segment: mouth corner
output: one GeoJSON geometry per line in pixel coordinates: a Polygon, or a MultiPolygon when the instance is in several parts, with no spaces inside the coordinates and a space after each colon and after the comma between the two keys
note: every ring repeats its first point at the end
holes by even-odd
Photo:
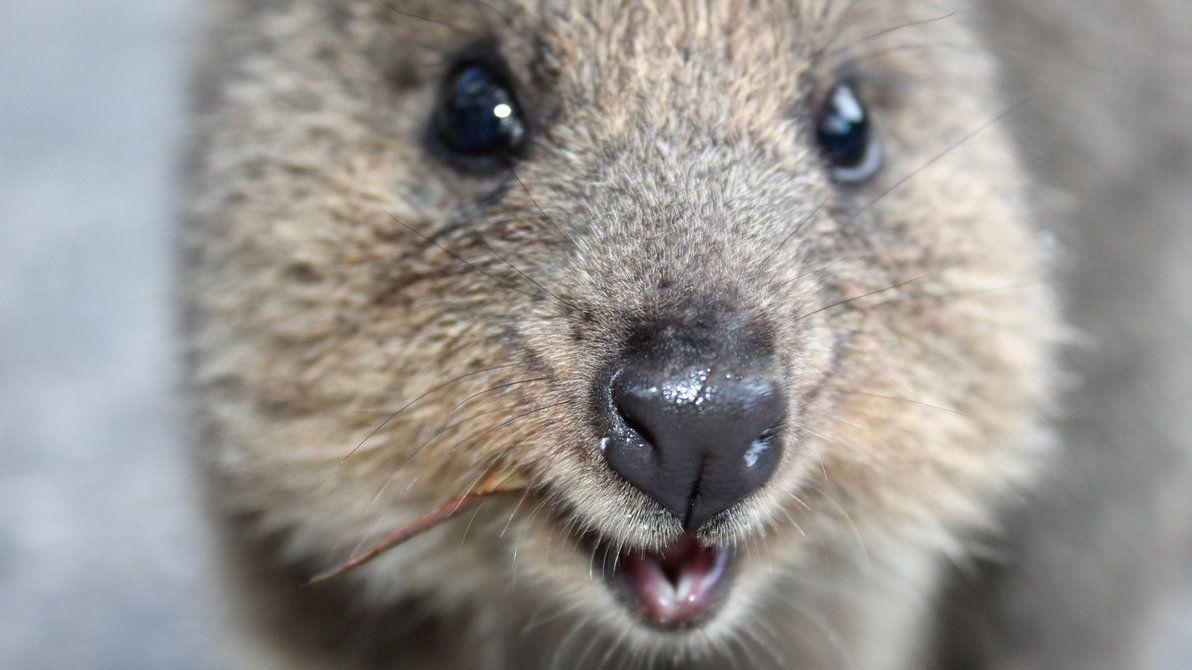
{"type": "Polygon", "coordinates": [[[658,550],[628,549],[620,551],[616,558],[613,569],[604,573],[605,581],[625,606],[646,624],[660,630],[681,630],[699,626],[709,620],[722,603],[729,590],[735,553],[728,548],[709,545],[690,534],[684,534],[670,544],[658,550]]]}

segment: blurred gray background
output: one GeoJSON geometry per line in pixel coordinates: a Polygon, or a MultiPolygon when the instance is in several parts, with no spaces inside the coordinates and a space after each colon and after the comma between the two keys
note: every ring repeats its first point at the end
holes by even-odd
{"type": "MultiPolygon", "coordinates": [[[[205,668],[225,665],[215,650],[216,624],[196,491],[174,398],[178,369],[171,337],[172,248],[179,205],[174,177],[185,129],[186,65],[196,36],[195,4],[187,0],[0,0],[0,668],[205,668]]],[[[1098,272],[1079,274],[1072,301],[1079,321],[1105,345],[1087,356],[1093,385],[1124,384],[1130,393],[1085,403],[1068,428],[1083,439],[1124,444],[1139,436],[1162,445],[1172,460],[1141,468],[1091,461],[1075,464],[1103,474],[1105,490],[1155,481],[1138,505],[1119,516],[1122,547],[1099,548],[1113,572],[1102,575],[1132,595],[1134,580],[1162,593],[1142,641],[1161,668],[1188,669],[1192,652],[1192,590],[1184,574],[1155,576],[1173,561],[1136,564],[1137,556],[1189,551],[1178,528],[1191,517],[1180,477],[1188,434],[1190,274],[1192,87],[1165,84],[1192,84],[1192,15],[1185,0],[1151,0],[1141,3],[995,1],[987,27],[1003,41],[1023,84],[1040,101],[1024,110],[1024,127],[1054,128],[1032,145],[1065,153],[1032,157],[1064,168],[1056,185],[1082,193],[1076,212],[1094,222],[1087,230],[1058,230],[1061,242],[1081,258],[1105,261],[1098,272]],[[1172,526],[1167,546],[1131,546],[1140,508],[1172,526]],[[1074,41],[1064,27],[1075,13],[1094,6],[1112,15],[1113,32],[1091,30],[1074,41]],[[1104,105],[1065,104],[1089,98],[1080,83],[1104,93],[1104,105]],[[1129,308],[1099,320],[1095,306],[1121,303],[1129,308]],[[1090,131],[1108,139],[1097,147],[1081,146],[1080,136],[1090,131]],[[1054,51],[1043,59],[1033,56],[1042,42],[1054,51]],[[1066,95],[1045,95],[1059,85],[1066,95]]],[[[1031,519],[1036,533],[1082,534],[1058,515],[1031,519]]],[[[1080,624],[1079,610],[1068,620],[1037,623],[1061,636],[1080,624]]],[[[1055,580],[1038,586],[1063,585],[1066,563],[1059,563],[1055,580]]],[[[1136,617],[1140,604],[1121,602],[1123,616],[1136,617]]],[[[1112,519],[1118,508],[1109,497],[1102,516],[1112,519]]],[[[1072,608],[1106,606],[1075,599],[1072,608]]]]}
{"type": "Polygon", "coordinates": [[[177,206],[172,179],[184,122],[186,60],[195,29],[191,2],[182,0],[0,0],[0,668],[212,668],[209,590],[203,587],[205,557],[191,479],[171,394],[176,382],[171,340],[171,257],[177,206]]]}

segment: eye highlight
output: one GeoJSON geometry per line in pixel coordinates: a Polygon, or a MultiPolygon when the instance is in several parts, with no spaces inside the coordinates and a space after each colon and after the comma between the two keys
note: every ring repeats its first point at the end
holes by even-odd
{"type": "Polygon", "coordinates": [[[835,87],[821,112],[817,126],[816,137],[823,155],[830,166],[832,176],[837,182],[854,183],[865,181],[874,175],[882,163],[882,154],[880,145],[872,135],[869,113],[850,85],[841,83],[835,87]]]}
{"type": "Polygon", "coordinates": [[[524,115],[513,88],[497,66],[481,62],[470,62],[457,67],[445,85],[434,121],[434,130],[440,144],[457,158],[472,162],[472,167],[487,168],[494,162],[509,160],[519,152],[525,143],[527,132],[524,115]]]}

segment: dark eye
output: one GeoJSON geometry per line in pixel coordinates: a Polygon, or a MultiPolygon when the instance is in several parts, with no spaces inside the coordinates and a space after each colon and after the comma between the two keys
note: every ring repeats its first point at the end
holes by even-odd
{"type": "Polygon", "coordinates": [[[826,102],[817,127],[817,139],[824,157],[830,165],[832,177],[838,181],[854,183],[866,180],[876,172],[882,163],[881,149],[876,139],[872,137],[868,112],[851,87],[845,84],[838,84],[826,102]]]}
{"type": "Polygon", "coordinates": [[[442,145],[453,154],[466,159],[505,160],[517,154],[525,142],[526,126],[517,98],[507,80],[494,66],[477,63],[460,66],[447,82],[435,119],[435,130],[442,145]]]}

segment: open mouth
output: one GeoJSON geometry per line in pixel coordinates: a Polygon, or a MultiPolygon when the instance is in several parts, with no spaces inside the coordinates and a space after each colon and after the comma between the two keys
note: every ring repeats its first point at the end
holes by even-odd
{"type": "Polygon", "coordinates": [[[650,624],[663,628],[673,628],[695,624],[706,618],[722,600],[729,581],[731,555],[728,549],[707,546],[694,537],[686,534],[661,551],[626,550],[618,556],[616,569],[608,576],[610,583],[618,588],[630,608],[639,611],[650,624]]]}
{"type": "MultiPolygon", "coordinates": [[[[690,534],[685,534],[659,551],[632,549],[618,552],[612,572],[601,572],[627,606],[640,614],[644,622],[663,629],[675,629],[697,625],[708,619],[711,612],[722,602],[731,578],[733,553],[728,549],[709,546],[690,534]]],[[[525,486],[495,470],[468,493],[450,498],[405,525],[393,530],[370,548],[311,578],[307,584],[318,584],[335,578],[371,561],[381,554],[425,531],[451,519],[490,496],[525,490],[525,486]]],[[[614,549],[609,543],[589,533],[584,539],[593,550],[592,559],[602,551],[606,560],[614,549]]]]}

